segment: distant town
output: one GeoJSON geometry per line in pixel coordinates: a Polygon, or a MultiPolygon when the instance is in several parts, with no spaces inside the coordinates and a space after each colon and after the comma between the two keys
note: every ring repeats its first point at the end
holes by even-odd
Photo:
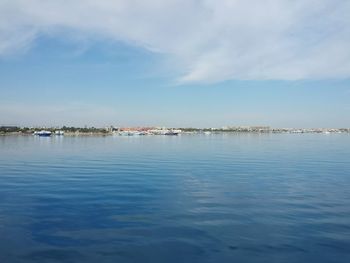
{"type": "Polygon", "coordinates": [[[219,128],[177,128],[173,127],[169,128],[165,127],[120,127],[110,126],[101,128],[91,127],[70,127],[66,126],[58,127],[29,127],[9,126],[0,126],[0,135],[26,135],[49,136],[89,136],[98,135],[103,136],[118,135],[123,136],[146,135],[173,135],[171,136],[182,134],[206,134],[204,135],[219,133],[327,133],[350,133],[350,128],[272,128],[268,126],[227,126],[219,128]]]}

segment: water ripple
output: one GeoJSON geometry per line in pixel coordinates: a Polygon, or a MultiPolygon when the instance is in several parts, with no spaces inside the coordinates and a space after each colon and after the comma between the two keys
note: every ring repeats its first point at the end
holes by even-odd
{"type": "Polygon", "coordinates": [[[350,161],[350,137],[339,134],[326,137],[318,134],[294,135],[269,134],[256,136],[235,134],[231,135],[160,137],[153,136],[136,138],[106,137],[82,138],[78,137],[50,138],[44,140],[28,136],[0,137],[0,262],[248,262],[350,262],[350,161]]]}

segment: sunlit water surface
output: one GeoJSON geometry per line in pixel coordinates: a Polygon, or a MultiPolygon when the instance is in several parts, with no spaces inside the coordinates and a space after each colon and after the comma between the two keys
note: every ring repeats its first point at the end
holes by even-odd
{"type": "Polygon", "coordinates": [[[233,262],[343,262],[350,263],[350,134],[233,134],[229,135],[206,135],[119,137],[62,137],[42,138],[31,136],[0,136],[0,262],[233,262]]]}

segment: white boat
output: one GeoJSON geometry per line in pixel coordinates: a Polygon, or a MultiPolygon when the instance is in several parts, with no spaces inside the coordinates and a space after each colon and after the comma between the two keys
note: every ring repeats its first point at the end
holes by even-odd
{"type": "Polygon", "coordinates": [[[55,135],[60,136],[64,135],[64,131],[58,130],[56,132],[55,130],[55,135]]]}
{"type": "Polygon", "coordinates": [[[179,134],[179,132],[172,130],[168,130],[162,134],[165,135],[175,136],[179,134]]]}
{"type": "Polygon", "coordinates": [[[51,136],[52,132],[50,131],[42,130],[40,131],[34,132],[34,136],[35,135],[42,137],[47,137],[51,136]]]}
{"type": "Polygon", "coordinates": [[[144,132],[136,131],[120,131],[118,134],[122,136],[130,136],[141,135],[145,135],[145,134],[144,132]]]}

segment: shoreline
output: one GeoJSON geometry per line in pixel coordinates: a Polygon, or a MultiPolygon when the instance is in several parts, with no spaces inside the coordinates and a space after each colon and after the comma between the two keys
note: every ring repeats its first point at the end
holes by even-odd
{"type": "MultiPolygon", "coordinates": [[[[223,131],[201,132],[203,131],[183,132],[179,133],[179,135],[183,134],[184,135],[207,135],[230,134],[350,134],[350,129],[346,130],[338,131],[278,131],[223,131]]],[[[125,137],[126,136],[113,132],[65,132],[64,135],[57,135],[53,134],[48,137],[62,137],[66,136],[71,137],[91,137],[96,136],[100,137],[117,136],[125,137]]],[[[3,133],[0,133],[0,136],[36,136],[32,133],[16,132],[7,132],[3,133]]],[[[159,134],[146,134],[144,135],[131,135],[134,136],[163,136],[159,134]]]]}

